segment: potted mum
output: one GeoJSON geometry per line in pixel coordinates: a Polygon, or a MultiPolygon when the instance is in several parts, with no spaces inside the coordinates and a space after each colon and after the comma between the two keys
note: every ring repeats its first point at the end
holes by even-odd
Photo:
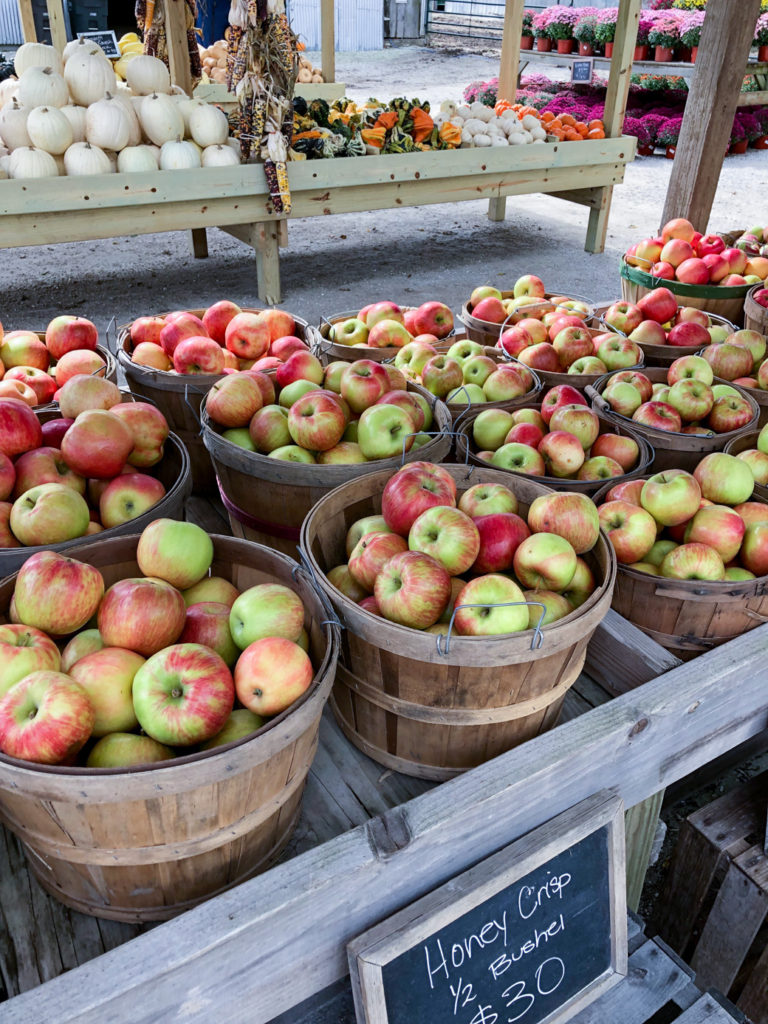
{"type": "Polygon", "coordinates": [[[665,155],[669,160],[674,158],[682,124],[682,118],[668,118],[659,128],[657,133],[656,140],[659,146],[665,148],[665,155]]]}
{"type": "Polygon", "coordinates": [[[756,110],[754,116],[760,128],[760,134],[752,143],[753,148],[763,150],[768,149],[768,107],[756,110]]]}
{"type": "Polygon", "coordinates": [[[557,53],[569,54],[573,51],[574,35],[574,26],[583,13],[577,9],[557,6],[549,8],[550,16],[547,32],[551,40],[557,44],[557,53]]]}
{"type": "Polygon", "coordinates": [[[598,13],[596,21],[595,34],[595,39],[596,43],[604,48],[605,57],[612,57],[613,53],[616,26],[618,15],[618,8],[606,8],[598,13]]]}
{"type": "Polygon", "coordinates": [[[730,144],[728,152],[733,155],[746,153],[748,146],[748,139],[745,127],[738,114],[734,119],[730,140],[730,144]]]}
{"type": "Polygon", "coordinates": [[[639,20],[637,37],[633,60],[637,62],[647,60],[649,56],[649,34],[654,24],[653,18],[645,17],[641,14],[639,20]]]}
{"type": "Polygon", "coordinates": [[[683,17],[680,28],[680,36],[682,44],[690,50],[690,62],[695,63],[700,42],[701,33],[706,11],[701,11],[692,11],[683,17]]]}
{"type": "Polygon", "coordinates": [[[579,44],[579,55],[584,56],[592,56],[594,53],[594,47],[596,40],[596,34],[597,20],[596,16],[590,14],[585,16],[580,17],[574,26],[573,35],[579,44]]]}
{"type": "Polygon", "coordinates": [[[654,61],[659,62],[668,62],[672,61],[674,50],[680,43],[680,28],[678,18],[670,14],[655,19],[648,36],[649,44],[655,48],[654,61]]]}
{"type": "Polygon", "coordinates": [[[768,62],[768,12],[760,15],[757,22],[754,42],[758,49],[758,61],[763,62],[768,62]]]}
{"type": "Polygon", "coordinates": [[[545,8],[533,17],[532,22],[532,26],[536,43],[536,49],[540,52],[547,52],[551,50],[552,44],[552,40],[549,34],[548,30],[550,15],[550,8],[545,8]]]}
{"type": "Polygon", "coordinates": [[[524,10],[521,37],[521,49],[525,50],[529,50],[533,48],[534,37],[534,33],[532,25],[533,19],[533,12],[529,10],[524,10]]]}

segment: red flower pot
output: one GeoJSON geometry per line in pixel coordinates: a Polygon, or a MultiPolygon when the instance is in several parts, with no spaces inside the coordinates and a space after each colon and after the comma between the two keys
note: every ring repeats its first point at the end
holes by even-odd
{"type": "Polygon", "coordinates": [[[530,35],[521,36],[521,43],[520,48],[523,50],[532,50],[534,42],[534,37],[530,35]]]}
{"type": "Polygon", "coordinates": [[[676,146],[667,146],[665,152],[665,157],[668,159],[674,159],[676,152],[676,146]]]}
{"type": "Polygon", "coordinates": [[[557,39],[557,52],[560,54],[568,54],[572,53],[574,40],[572,39],[557,39]]]}
{"type": "Polygon", "coordinates": [[[536,47],[537,51],[542,52],[549,52],[552,47],[552,40],[547,37],[543,36],[536,37],[536,47]]]}
{"type": "Polygon", "coordinates": [[[594,53],[594,46],[590,43],[584,42],[580,42],[578,51],[580,56],[592,56],[594,53]]]}
{"type": "Polygon", "coordinates": [[[610,58],[613,56],[614,44],[613,42],[605,43],[605,57],[610,58]]]}
{"type": "Polygon", "coordinates": [[[637,150],[638,155],[647,156],[653,155],[654,151],[654,147],[651,145],[644,145],[642,146],[638,145],[637,150]]]}
{"type": "Polygon", "coordinates": [[[746,153],[748,146],[748,139],[743,139],[731,144],[729,151],[732,154],[737,155],[746,153]]]}
{"type": "Polygon", "coordinates": [[[676,59],[681,62],[691,62],[691,49],[681,44],[677,49],[676,59]]]}
{"type": "Polygon", "coordinates": [[[758,62],[768,62],[768,44],[758,46],[758,62]]]}
{"type": "Polygon", "coordinates": [[[694,46],[691,50],[691,55],[690,60],[691,64],[696,62],[699,46],[694,46]]]}
{"type": "Polygon", "coordinates": [[[646,61],[649,56],[649,45],[640,45],[635,47],[633,61],[646,61]]]}
{"type": "Polygon", "coordinates": [[[654,59],[657,62],[672,62],[673,52],[672,48],[655,46],[654,59]]]}
{"type": "Polygon", "coordinates": [[[763,150],[768,149],[768,135],[764,135],[753,141],[752,146],[753,148],[763,150]]]}

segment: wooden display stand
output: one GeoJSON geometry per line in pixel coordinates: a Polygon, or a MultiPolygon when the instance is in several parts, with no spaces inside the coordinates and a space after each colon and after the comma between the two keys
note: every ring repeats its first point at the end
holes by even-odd
{"type": "MultiPolygon", "coordinates": [[[[338,160],[303,161],[288,165],[292,200],[291,218],[488,198],[490,219],[502,220],[507,196],[543,192],[589,207],[586,249],[597,253],[604,247],[613,186],[623,181],[625,166],[635,157],[636,139],[621,135],[641,0],[622,0],[605,110],[606,140],[406,154],[338,160]]],[[[266,304],[280,302],[279,245],[286,244],[286,219],[273,212],[262,167],[257,164],[231,168],[1,182],[0,191],[0,248],[193,228],[194,255],[206,255],[205,227],[219,226],[256,250],[258,295],[266,304]]],[[[517,46],[524,7],[523,0],[507,0],[499,88],[499,97],[512,97],[517,77],[517,46]]],[[[332,0],[323,0],[323,68],[326,78],[333,79],[332,0]]],[[[19,0],[21,10],[28,8],[31,0],[19,0]]],[[[184,79],[180,64],[174,80],[184,79]]],[[[61,0],[48,0],[51,8],[61,0]]]]}

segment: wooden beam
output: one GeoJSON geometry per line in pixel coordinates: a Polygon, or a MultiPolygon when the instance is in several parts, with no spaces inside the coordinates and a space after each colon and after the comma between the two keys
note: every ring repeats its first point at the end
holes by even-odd
{"type": "Polygon", "coordinates": [[[47,8],[52,45],[62,54],[68,40],[62,0],[47,0],[46,4],[47,8]]]}
{"type": "Polygon", "coordinates": [[[506,0],[505,7],[497,97],[514,102],[516,97],[520,44],[524,6],[524,0],[506,0]]]}
{"type": "Polygon", "coordinates": [[[3,1004],[3,1024],[55,1019],[58,1024],[144,1024],[171,1019],[190,1024],[242,1020],[245,1006],[249,1024],[264,1024],[347,974],[346,943],[363,930],[608,784],[631,807],[715,757],[764,730],[768,714],[768,625],[764,625],[515,749],[273,869],[102,956],[3,1004]]]}
{"type": "Polygon", "coordinates": [[[37,42],[37,36],[33,13],[31,0],[18,0],[18,8],[24,40],[26,42],[37,42]]]}
{"type": "Polygon", "coordinates": [[[728,0],[708,0],[693,80],[691,84],[662,218],[662,225],[670,219],[682,217],[691,221],[698,230],[706,232],[721,172],[723,157],[727,150],[734,116],[740,99],[740,90],[754,34],[754,28],[760,7],[760,0],[741,0],[737,5],[728,0]]]}
{"type": "Polygon", "coordinates": [[[335,82],[335,9],[334,0],[321,0],[320,4],[321,34],[321,69],[325,82],[335,82]]]}
{"type": "Polygon", "coordinates": [[[187,95],[192,95],[192,80],[189,55],[186,21],[186,5],[183,0],[164,0],[164,7],[166,15],[166,34],[170,75],[172,83],[181,87],[187,95]]]}

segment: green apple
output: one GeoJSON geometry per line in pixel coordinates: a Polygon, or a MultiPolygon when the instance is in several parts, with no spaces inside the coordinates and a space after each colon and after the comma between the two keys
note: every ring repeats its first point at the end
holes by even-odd
{"type": "Polygon", "coordinates": [[[90,768],[106,768],[127,767],[167,760],[177,756],[173,750],[148,736],[122,732],[115,732],[100,738],[89,753],[86,766],[90,768]]]}
{"type": "Polygon", "coordinates": [[[80,659],[103,648],[104,642],[98,629],[90,628],[81,631],[71,638],[62,651],[61,656],[61,671],[68,673],[73,665],[80,659]]]}
{"type": "Polygon", "coordinates": [[[297,642],[304,624],[304,606],[298,595],[289,588],[279,584],[259,584],[246,590],[235,600],[230,612],[230,631],[235,642],[242,651],[257,640],[267,637],[281,637],[297,642]]]}
{"type": "Polygon", "coordinates": [[[248,428],[231,428],[222,432],[221,436],[225,439],[238,446],[252,452],[257,451],[256,446],[251,438],[248,428]]]}
{"type": "Polygon", "coordinates": [[[473,356],[481,355],[484,351],[483,346],[478,343],[468,339],[463,339],[452,344],[447,351],[447,356],[455,359],[461,362],[473,356]]]}
{"type": "Polygon", "coordinates": [[[728,396],[737,395],[739,394],[738,390],[730,385],[724,384],[717,384],[712,387],[712,392],[715,399],[728,396]]]}
{"type": "Polygon", "coordinates": [[[358,428],[358,443],[366,459],[378,459],[395,457],[409,451],[413,443],[414,427],[413,420],[406,410],[394,405],[385,404],[371,406],[363,411],[360,417],[358,428]]]}
{"type": "Polygon", "coordinates": [[[432,406],[426,397],[420,393],[414,391],[409,393],[419,404],[424,414],[424,422],[421,428],[425,431],[429,431],[433,424],[433,410],[432,406]]]}
{"type": "Polygon", "coordinates": [[[312,453],[296,445],[285,445],[276,449],[269,453],[268,457],[285,461],[307,464],[316,464],[316,459],[312,453]]]}
{"type": "Polygon", "coordinates": [[[200,745],[200,750],[207,750],[236,741],[254,733],[264,724],[264,719],[260,716],[243,707],[232,711],[221,731],[207,741],[200,745]]]}
{"type": "Polygon", "coordinates": [[[357,317],[353,317],[343,321],[335,323],[330,330],[330,339],[336,344],[352,346],[361,345],[366,345],[368,338],[368,328],[364,322],[357,317]]]}
{"type": "Polygon", "coordinates": [[[342,436],[342,442],[348,442],[357,443],[358,439],[358,426],[359,420],[355,419],[349,421],[342,436]]]}
{"type": "Polygon", "coordinates": [[[768,453],[768,423],[761,428],[756,445],[761,452],[768,453]]]}
{"type": "Polygon", "coordinates": [[[725,327],[721,325],[715,325],[708,328],[707,329],[711,339],[711,343],[715,344],[724,342],[729,336],[731,332],[725,327]]]}
{"type": "Polygon", "coordinates": [[[418,432],[413,438],[413,443],[411,447],[411,451],[421,447],[427,444],[433,439],[430,434],[423,432],[418,432]]]}
{"type": "Polygon", "coordinates": [[[288,408],[303,395],[312,390],[320,390],[321,386],[310,381],[300,379],[294,381],[281,389],[278,401],[281,406],[288,408]]]}
{"type": "Polygon", "coordinates": [[[138,543],[136,557],[141,572],[146,576],[163,580],[179,589],[186,589],[199,582],[209,571],[213,558],[213,543],[205,530],[193,523],[161,518],[150,523],[142,533],[138,543]]]}
{"type": "Polygon", "coordinates": [[[654,566],[659,567],[667,554],[677,546],[676,542],[670,539],[662,539],[655,542],[648,553],[645,556],[644,561],[654,566]]]}
{"type": "Polygon", "coordinates": [[[479,286],[472,291],[470,298],[470,306],[473,307],[484,298],[494,298],[498,300],[502,300],[502,292],[493,286],[487,286],[479,286]]]}
{"type": "Polygon", "coordinates": [[[485,404],[487,399],[482,387],[476,384],[469,383],[454,389],[446,396],[446,402],[450,404],[459,404],[466,405],[485,404]]]}
{"type": "Polygon", "coordinates": [[[480,412],[473,422],[473,438],[477,446],[482,449],[495,451],[503,445],[507,435],[515,424],[514,417],[511,413],[501,409],[491,409],[480,412]]]}

